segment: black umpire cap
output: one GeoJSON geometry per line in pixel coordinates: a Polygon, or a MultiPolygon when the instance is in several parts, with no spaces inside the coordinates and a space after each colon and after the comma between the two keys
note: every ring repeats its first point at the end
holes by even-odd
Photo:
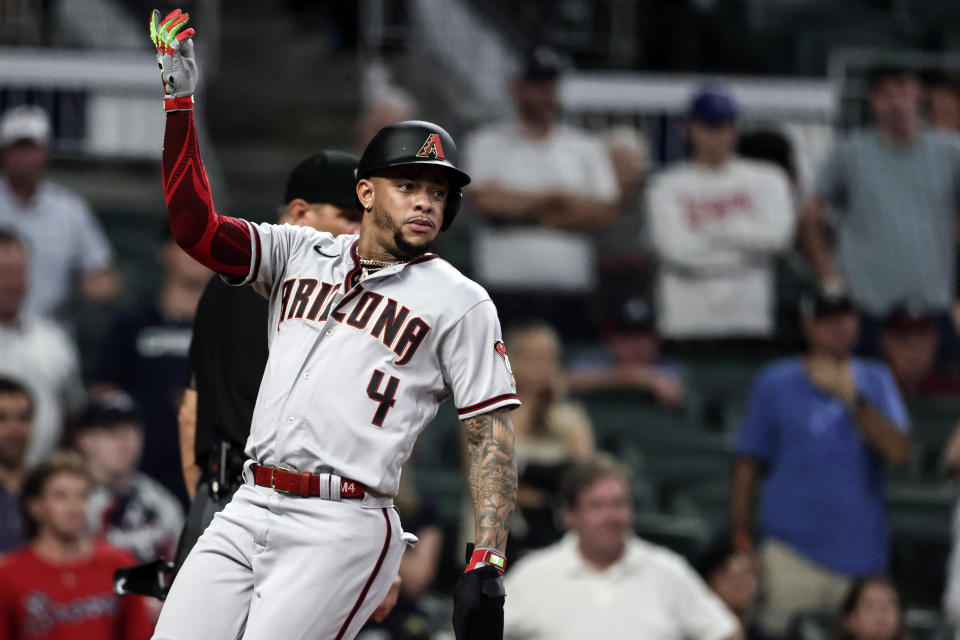
{"type": "Polygon", "coordinates": [[[298,198],[310,203],[323,203],[352,208],[357,206],[355,193],[356,173],[359,158],[353,154],[334,150],[324,150],[309,157],[296,166],[288,177],[284,194],[284,204],[298,198]]]}

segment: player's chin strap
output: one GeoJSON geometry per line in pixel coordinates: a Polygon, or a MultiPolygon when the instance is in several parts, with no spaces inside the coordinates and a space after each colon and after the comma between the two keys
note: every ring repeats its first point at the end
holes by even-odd
{"type": "Polygon", "coordinates": [[[497,549],[491,548],[478,548],[474,549],[473,543],[468,543],[467,548],[467,565],[465,569],[465,573],[481,567],[489,565],[495,567],[501,574],[505,571],[506,563],[505,555],[497,549]]]}

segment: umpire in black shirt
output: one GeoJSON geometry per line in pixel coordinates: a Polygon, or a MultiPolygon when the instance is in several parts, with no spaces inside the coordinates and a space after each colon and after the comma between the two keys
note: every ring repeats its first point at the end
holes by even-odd
{"type": "MultiPolygon", "coordinates": [[[[244,453],[260,383],[267,359],[267,301],[250,287],[231,287],[217,276],[210,281],[200,300],[194,321],[189,357],[191,382],[179,411],[180,447],[185,482],[192,501],[175,560],[176,571],[214,515],[226,505],[240,484],[244,453]]],[[[358,207],[355,192],[355,171],[359,159],[353,155],[337,151],[322,151],[298,164],[289,176],[278,222],[310,227],[336,235],[358,233],[362,214],[358,207]]]]}

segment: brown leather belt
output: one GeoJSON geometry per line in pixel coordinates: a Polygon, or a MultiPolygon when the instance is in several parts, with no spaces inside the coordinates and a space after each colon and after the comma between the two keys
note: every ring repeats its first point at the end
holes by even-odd
{"type": "Polygon", "coordinates": [[[267,467],[257,464],[252,465],[254,481],[255,485],[271,488],[279,492],[299,495],[303,497],[320,497],[333,500],[362,498],[365,494],[366,487],[358,482],[327,473],[315,474],[308,472],[296,472],[277,467],[267,467]],[[339,477],[339,490],[334,484],[339,477]]]}

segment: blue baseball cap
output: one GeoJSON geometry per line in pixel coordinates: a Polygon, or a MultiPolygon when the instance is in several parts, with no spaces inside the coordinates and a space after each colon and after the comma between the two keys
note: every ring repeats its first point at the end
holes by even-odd
{"type": "Polygon", "coordinates": [[[713,124],[728,122],[736,120],[739,114],[739,109],[731,94],[723,87],[718,85],[704,86],[694,95],[689,104],[688,111],[688,117],[692,120],[713,124]]]}

